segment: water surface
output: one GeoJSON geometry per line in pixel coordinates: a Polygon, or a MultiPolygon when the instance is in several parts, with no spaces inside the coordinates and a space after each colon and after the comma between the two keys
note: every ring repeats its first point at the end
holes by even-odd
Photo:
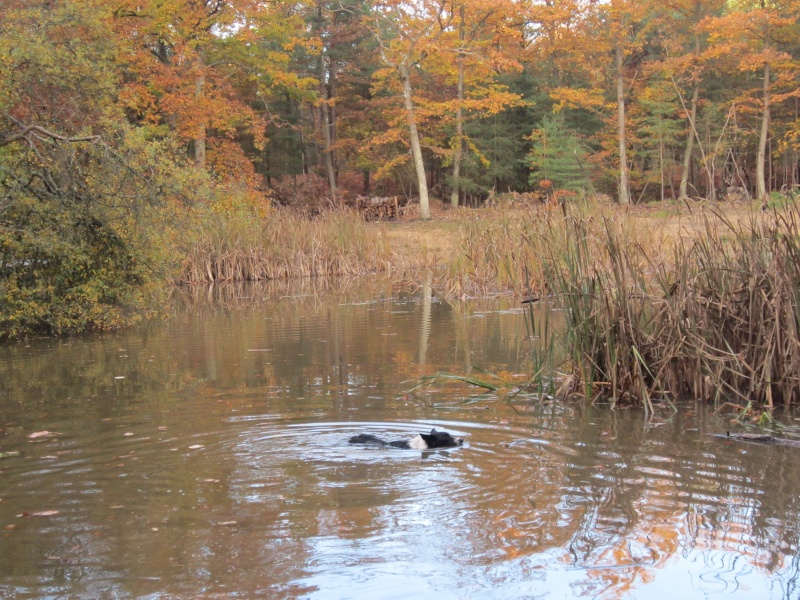
{"type": "Polygon", "coordinates": [[[525,320],[512,299],[450,304],[419,292],[401,292],[378,280],[342,288],[310,283],[298,289],[261,287],[196,290],[180,303],[172,320],[113,335],[20,343],[0,347],[0,596],[6,598],[193,598],[197,597],[342,598],[797,598],[800,462],[797,448],[728,442],[709,435],[732,427],[727,417],[701,405],[683,406],[677,414],[665,408],[649,421],[639,412],[518,398],[512,403],[459,384],[439,384],[423,392],[408,393],[419,377],[439,371],[480,374],[479,367],[516,382],[530,370],[525,320]],[[391,440],[407,437],[436,426],[466,438],[465,446],[447,451],[420,452],[351,446],[346,441],[354,433],[369,432],[391,440]]]}

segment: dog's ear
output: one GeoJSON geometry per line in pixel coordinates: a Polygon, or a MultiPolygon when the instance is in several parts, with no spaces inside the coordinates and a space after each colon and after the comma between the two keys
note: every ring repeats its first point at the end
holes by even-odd
{"type": "Polygon", "coordinates": [[[436,435],[437,432],[434,427],[433,429],[432,427],[430,435],[436,435]]]}

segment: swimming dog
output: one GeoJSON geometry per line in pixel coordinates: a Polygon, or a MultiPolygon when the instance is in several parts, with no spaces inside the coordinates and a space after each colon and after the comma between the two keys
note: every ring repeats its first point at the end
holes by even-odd
{"type": "Polygon", "coordinates": [[[429,449],[457,447],[463,445],[464,440],[461,438],[454,438],[450,433],[437,431],[433,428],[429,434],[420,434],[408,440],[401,440],[389,442],[383,440],[371,434],[361,434],[350,438],[348,443],[355,444],[373,444],[386,447],[391,447],[405,449],[425,450],[429,449]]]}

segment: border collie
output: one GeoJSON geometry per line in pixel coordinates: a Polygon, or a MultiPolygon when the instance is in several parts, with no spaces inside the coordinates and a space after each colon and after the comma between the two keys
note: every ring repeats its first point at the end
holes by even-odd
{"type": "Polygon", "coordinates": [[[419,434],[408,440],[401,440],[389,442],[383,440],[371,434],[362,434],[349,438],[349,444],[372,444],[387,447],[406,449],[423,450],[441,448],[449,448],[463,445],[464,440],[461,438],[455,438],[448,432],[437,431],[433,428],[429,434],[419,434]]]}

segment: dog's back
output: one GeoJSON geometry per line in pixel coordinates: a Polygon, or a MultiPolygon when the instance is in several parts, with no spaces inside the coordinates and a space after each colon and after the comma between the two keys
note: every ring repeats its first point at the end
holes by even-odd
{"type": "Polygon", "coordinates": [[[360,434],[349,439],[349,443],[354,444],[371,444],[386,447],[386,446],[403,449],[409,449],[424,450],[428,449],[457,447],[463,444],[463,439],[459,438],[454,438],[450,433],[437,431],[433,428],[429,434],[420,434],[407,441],[403,440],[388,442],[377,437],[371,434],[360,434]]]}

